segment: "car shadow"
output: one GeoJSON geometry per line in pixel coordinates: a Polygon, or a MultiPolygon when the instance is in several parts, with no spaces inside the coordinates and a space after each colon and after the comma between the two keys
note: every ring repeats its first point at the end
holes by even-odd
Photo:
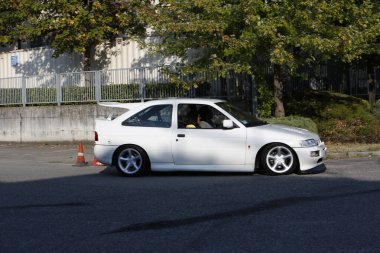
{"type": "MultiPolygon", "coordinates": [[[[178,171],[162,172],[150,171],[149,173],[138,177],[163,177],[184,176],[200,176],[198,177],[207,176],[240,176],[251,175],[255,174],[255,173],[249,172],[221,172],[199,171],[178,171]]],[[[108,166],[103,170],[99,172],[99,173],[105,176],[120,177],[127,177],[129,176],[124,176],[120,174],[114,166],[108,166]]],[[[257,173],[259,175],[261,175],[261,173],[257,173]]]]}
{"type": "MultiPolygon", "coordinates": [[[[260,168],[255,170],[255,172],[223,172],[201,171],[179,171],[161,172],[151,171],[147,174],[137,177],[163,177],[184,176],[196,176],[200,177],[207,176],[216,176],[214,177],[223,176],[245,176],[249,175],[264,176],[271,176],[266,172],[260,168]]],[[[99,173],[105,176],[118,177],[129,177],[120,174],[114,166],[107,166],[101,171],[99,173]]],[[[289,174],[292,175],[303,175],[303,176],[323,173],[327,170],[320,170],[322,171],[317,171],[310,173],[302,173],[304,174],[297,173],[289,174]]]]}

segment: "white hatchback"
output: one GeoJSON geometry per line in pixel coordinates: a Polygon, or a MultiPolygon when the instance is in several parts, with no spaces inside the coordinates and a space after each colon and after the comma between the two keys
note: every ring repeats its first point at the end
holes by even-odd
{"type": "Polygon", "coordinates": [[[125,108],[129,111],[116,118],[96,119],[94,154],[97,160],[108,165],[115,165],[118,171],[123,175],[129,176],[140,175],[150,171],[191,171],[252,172],[260,168],[272,175],[281,175],[296,172],[300,173],[320,171],[325,171],[324,161],[326,154],[326,148],[318,135],[307,130],[281,125],[268,124],[237,108],[225,101],[214,99],[177,99],[176,98],[129,104],[113,104],[113,106],[125,108]]]}

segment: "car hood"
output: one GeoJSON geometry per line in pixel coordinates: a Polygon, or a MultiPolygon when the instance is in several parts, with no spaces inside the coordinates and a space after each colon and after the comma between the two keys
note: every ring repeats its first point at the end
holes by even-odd
{"type": "Polygon", "coordinates": [[[308,130],[300,128],[283,125],[271,124],[267,124],[265,125],[248,128],[248,135],[256,139],[258,138],[262,138],[268,141],[279,142],[283,142],[289,145],[294,146],[298,146],[300,140],[314,139],[320,142],[320,137],[316,134],[308,130]]]}

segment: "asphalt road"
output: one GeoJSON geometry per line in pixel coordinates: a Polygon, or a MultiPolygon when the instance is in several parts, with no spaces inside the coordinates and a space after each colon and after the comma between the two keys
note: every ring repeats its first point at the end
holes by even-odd
{"type": "MultiPolygon", "coordinates": [[[[16,145],[0,144],[0,252],[221,252],[380,252],[380,158],[327,161],[327,172],[320,174],[273,177],[257,174],[165,173],[136,178],[121,178],[113,167],[73,167],[76,157],[77,148],[69,145],[16,145]]],[[[92,161],[91,147],[85,147],[86,160],[92,161]]]]}

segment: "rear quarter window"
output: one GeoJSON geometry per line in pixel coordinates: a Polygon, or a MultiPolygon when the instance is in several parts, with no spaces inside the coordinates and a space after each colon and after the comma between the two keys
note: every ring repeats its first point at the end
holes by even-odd
{"type": "Polygon", "coordinates": [[[171,128],[172,122],[172,115],[173,105],[156,105],[144,109],[133,115],[121,123],[124,126],[149,127],[171,128]]]}

